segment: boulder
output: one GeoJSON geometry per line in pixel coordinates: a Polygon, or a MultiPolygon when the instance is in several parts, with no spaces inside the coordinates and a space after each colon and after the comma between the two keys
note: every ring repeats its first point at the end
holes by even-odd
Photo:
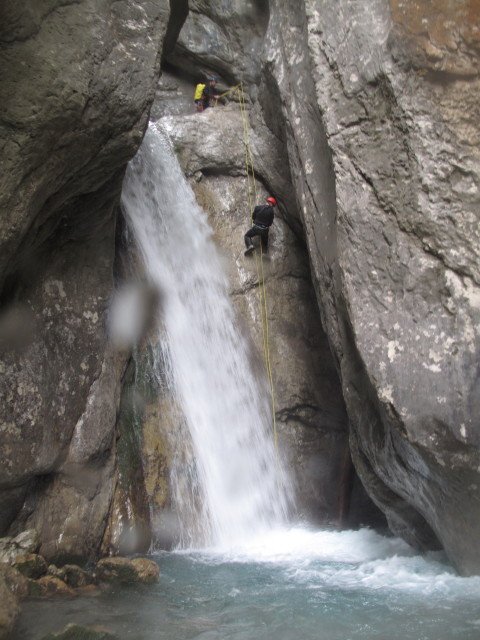
{"type": "Polygon", "coordinates": [[[66,596],[71,597],[76,595],[74,590],[67,585],[63,580],[55,576],[49,575],[45,575],[36,581],[40,587],[41,591],[40,595],[43,597],[60,596],[66,596]]]}
{"type": "Polygon", "coordinates": [[[43,576],[47,573],[48,566],[45,560],[41,555],[35,554],[23,554],[16,557],[14,567],[23,575],[28,578],[37,579],[43,576]]]}
{"type": "Polygon", "coordinates": [[[64,582],[69,586],[73,588],[83,588],[94,583],[93,576],[87,571],[76,565],[67,564],[60,568],[58,568],[54,565],[49,565],[47,574],[58,578],[64,582]]]}
{"type": "Polygon", "coordinates": [[[18,546],[13,543],[13,537],[4,537],[0,539],[0,561],[3,563],[12,563],[15,559],[17,555],[24,553],[24,550],[19,548],[18,546]]]}
{"type": "Polygon", "coordinates": [[[5,575],[0,568],[0,639],[3,640],[8,638],[14,627],[16,621],[20,612],[20,608],[17,596],[12,591],[5,575]]]}
{"type": "Polygon", "coordinates": [[[131,559],[120,557],[106,558],[100,560],[96,566],[96,576],[99,582],[116,582],[128,584],[133,583],[139,583],[150,584],[158,581],[159,571],[158,565],[153,561],[146,558],[137,558],[131,559]]]}
{"type": "Polygon", "coordinates": [[[40,542],[40,538],[38,533],[35,529],[30,529],[18,534],[15,538],[9,537],[0,538],[0,562],[4,562],[12,564],[18,556],[27,553],[34,553],[39,550],[40,542]]]}
{"type": "Polygon", "coordinates": [[[19,599],[21,600],[25,598],[29,595],[29,580],[21,573],[16,569],[8,564],[0,563],[0,574],[4,579],[11,592],[19,599]]]}
{"type": "Polygon", "coordinates": [[[36,553],[40,546],[41,542],[40,537],[38,533],[35,529],[28,529],[20,533],[13,539],[13,543],[16,545],[26,553],[36,553]]]}

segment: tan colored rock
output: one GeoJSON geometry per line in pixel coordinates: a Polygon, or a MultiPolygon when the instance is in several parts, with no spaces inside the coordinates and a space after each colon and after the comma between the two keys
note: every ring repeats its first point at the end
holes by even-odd
{"type": "Polygon", "coordinates": [[[120,557],[114,558],[105,558],[99,561],[96,566],[96,573],[97,579],[101,582],[118,582],[126,584],[140,582],[148,584],[158,581],[159,569],[156,563],[146,558],[139,558],[131,559],[120,557]]]}
{"type": "Polygon", "coordinates": [[[49,575],[46,575],[36,581],[41,589],[41,595],[46,597],[55,596],[75,596],[75,591],[67,585],[64,581],[57,577],[49,575]]]}
{"type": "Polygon", "coordinates": [[[19,614],[20,610],[18,599],[14,593],[13,594],[7,582],[5,575],[0,570],[0,640],[6,639],[13,629],[19,614]]]}
{"type": "Polygon", "coordinates": [[[63,580],[67,585],[73,588],[78,588],[87,586],[93,583],[93,577],[89,572],[76,565],[68,564],[57,570],[56,576],[63,580]]]}
{"type": "Polygon", "coordinates": [[[453,4],[447,0],[435,0],[435,2],[403,2],[399,0],[389,0],[392,16],[401,37],[405,38],[411,48],[413,53],[418,58],[417,62],[423,63],[421,55],[424,51],[433,69],[466,76],[477,74],[480,70],[479,57],[471,54],[475,51],[480,52],[480,37],[478,26],[480,11],[476,2],[471,0],[458,0],[453,4]]]}
{"type": "Polygon", "coordinates": [[[47,573],[48,566],[44,558],[37,554],[20,554],[15,561],[15,568],[26,577],[33,579],[39,578],[47,573]]]}
{"type": "Polygon", "coordinates": [[[137,572],[138,577],[138,581],[146,584],[150,584],[158,582],[159,575],[160,571],[158,565],[153,561],[147,558],[134,558],[132,561],[134,567],[137,572]]]}
{"type": "Polygon", "coordinates": [[[21,573],[16,569],[8,564],[0,563],[0,574],[5,580],[8,587],[15,596],[21,600],[25,598],[29,595],[29,580],[21,573]]]}
{"type": "Polygon", "coordinates": [[[45,587],[36,580],[31,579],[27,579],[28,589],[28,596],[32,598],[38,598],[42,597],[45,593],[45,587]]]}

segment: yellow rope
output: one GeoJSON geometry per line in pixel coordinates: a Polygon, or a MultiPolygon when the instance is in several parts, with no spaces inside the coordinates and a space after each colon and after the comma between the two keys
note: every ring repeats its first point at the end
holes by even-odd
{"type": "MultiPolygon", "coordinates": [[[[265,364],[270,387],[275,448],[277,448],[277,432],[274,388],[269,345],[269,326],[267,298],[264,273],[262,244],[260,244],[260,260],[255,256],[255,261],[257,273],[260,311],[265,364]]],[[[243,123],[245,151],[245,160],[251,223],[253,223],[253,217],[252,191],[250,182],[252,180],[256,203],[258,201],[253,160],[249,139],[248,122],[248,117],[245,104],[243,84],[241,83],[232,89],[238,90],[243,123]]]]}
{"type": "Polygon", "coordinates": [[[240,88],[241,84],[240,82],[239,84],[235,86],[230,88],[218,96],[217,100],[223,97],[229,93],[235,91],[240,88]]]}

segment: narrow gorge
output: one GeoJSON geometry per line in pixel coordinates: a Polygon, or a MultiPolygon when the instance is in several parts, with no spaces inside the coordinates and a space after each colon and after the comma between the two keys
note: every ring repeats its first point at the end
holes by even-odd
{"type": "Polygon", "coordinates": [[[0,536],[10,539],[32,529],[38,533],[38,552],[50,564],[90,564],[105,556],[126,556],[233,544],[283,525],[324,532],[318,544],[330,548],[330,532],[363,548],[362,530],[391,556],[442,557],[459,577],[480,575],[480,374],[479,370],[480,10],[477,0],[368,0],[132,0],[41,0],[24,7],[8,1],[0,9],[1,105],[0,244],[0,393],[0,536]],[[277,201],[268,254],[243,255],[252,208],[273,194],[277,201]],[[193,102],[195,85],[215,75],[220,99],[200,113],[193,102]]]}

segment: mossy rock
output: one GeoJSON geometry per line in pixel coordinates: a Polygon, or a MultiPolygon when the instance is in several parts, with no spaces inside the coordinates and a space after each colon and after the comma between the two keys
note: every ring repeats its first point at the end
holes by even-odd
{"type": "Polygon", "coordinates": [[[14,566],[19,572],[28,578],[35,579],[42,577],[47,573],[48,566],[44,558],[38,554],[26,553],[18,556],[15,561],[14,566]]]}
{"type": "Polygon", "coordinates": [[[54,565],[50,565],[48,569],[49,574],[60,579],[72,588],[81,588],[90,585],[94,582],[92,575],[77,565],[71,564],[67,564],[60,568],[55,567],[54,565]]]}
{"type": "Polygon", "coordinates": [[[45,594],[45,590],[44,587],[35,580],[29,578],[27,579],[28,587],[28,596],[34,598],[43,596],[45,594]]]}
{"type": "Polygon", "coordinates": [[[50,575],[46,575],[39,579],[37,582],[40,586],[42,590],[41,596],[66,596],[70,597],[76,595],[74,590],[70,587],[62,580],[55,576],[50,575]]]}

